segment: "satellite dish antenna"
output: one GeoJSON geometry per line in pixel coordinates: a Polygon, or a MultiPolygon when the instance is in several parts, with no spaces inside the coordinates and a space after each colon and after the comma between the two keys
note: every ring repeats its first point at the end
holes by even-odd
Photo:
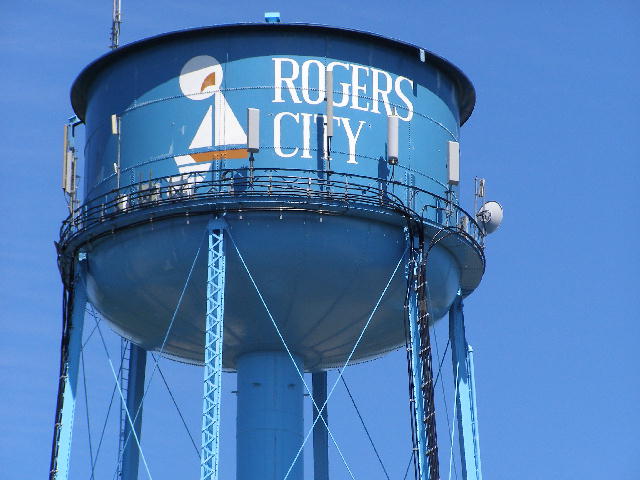
{"type": "Polygon", "coordinates": [[[476,214],[478,221],[486,234],[493,233],[500,225],[503,219],[503,208],[497,201],[487,201],[476,214]]]}

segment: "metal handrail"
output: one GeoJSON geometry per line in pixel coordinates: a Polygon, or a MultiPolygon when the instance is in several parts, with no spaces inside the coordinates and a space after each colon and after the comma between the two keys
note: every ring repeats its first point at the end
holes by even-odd
{"type": "Polygon", "coordinates": [[[330,202],[333,209],[337,204],[348,208],[357,205],[378,207],[401,212],[423,221],[430,221],[448,228],[455,227],[472,237],[478,244],[483,245],[483,230],[473,217],[457,205],[446,198],[420,188],[397,181],[341,172],[280,168],[225,169],[160,177],[127,185],[86,201],[63,222],[60,232],[61,245],[65,245],[72,237],[94,226],[123,215],[144,209],[180,203],[205,200],[223,200],[227,203],[234,198],[243,203],[243,209],[247,209],[246,202],[277,198],[293,200],[330,202]],[[395,193],[397,187],[408,193],[406,204],[395,193]],[[421,204],[419,210],[412,206],[421,204]]]}

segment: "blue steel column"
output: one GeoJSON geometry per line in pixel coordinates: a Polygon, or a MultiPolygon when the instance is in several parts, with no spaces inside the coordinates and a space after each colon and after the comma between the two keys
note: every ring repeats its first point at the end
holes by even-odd
{"type": "Polygon", "coordinates": [[[78,272],[74,280],[70,294],[70,303],[71,313],[65,321],[63,335],[61,380],[59,386],[59,396],[54,434],[54,440],[51,464],[50,478],[57,480],[67,480],[69,475],[69,468],[75,406],[77,393],[77,384],[79,369],[79,362],[82,345],[83,326],[87,300],[84,282],[84,260],[77,262],[76,268],[78,272]]]}
{"type": "MultiPolygon", "coordinates": [[[[289,355],[285,352],[269,351],[244,354],[237,359],[237,369],[238,392],[237,401],[237,480],[296,480],[303,480],[304,474],[303,454],[299,456],[293,465],[293,461],[303,441],[303,384],[289,355]]],[[[294,356],[298,369],[303,370],[303,362],[294,356]]]]}
{"type": "MultiPolygon", "coordinates": [[[[319,420],[315,425],[313,433],[314,480],[329,480],[328,461],[328,431],[325,422],[328,426],[328,405],[326,405],[321,416],[325,423],[319,420]]],[[[322,372],[312,373],[312,393],[315,404],[313,404],[313,412],[312,421],[315,421],[318,416],[318,407],[321,409],[327,400],[327,372],[322,372]]]]}
{"type": "Polygon", "coordinates": [[[474,446],[475,450],[474,449],[476,464],[477,480],[481,480],[482,478],[480,446],[479,429],[479,424],[477,414],[477,404],[476,397],[475,378],[473,354],[473,349],[471,345],[468,345],[468,359],[470,379],[471,395],[472,402],[471,402],[473,417],[474,446]]]}
{"type": "Polygon", "coordinates": [[[409,283],[408,318],[410,333],[411,362],[413,387],[413,400],[415,411],[415,426],[417,438],[417,456],[420,475],[420,480],[429,480],[429,474],[428,461],[426,456],[427,444],[426,428],[424,422],[424,407],[423,396],[421,388],[422,380],[422,360],[420,354],[421,346],[418,323],[417,284],[417,267],[420,263],[419,258],[413,258],[414,261],[409,263],[409,267],[412,271],[409,276],[413,279],[409,283]]]}
{"type": "MultiPolygon", "coordinates": [[[[144,389],[146,362],[146,351],[132,343],[130,345],[129,369],[127,387],[126,406],[132,417],[136,436],[141,442],[142,410],[142,402],[144,394],[144,389]]],[[[138,476],[139,459],[140,453],[131,428],[130,424],[127,420],[124,424],[124,431],[120,433],[124,436],[124,445],[122,461],[122,472],[121,476],[122,480],[136,480],[138,476]]]]}
{"type": "Polygon", "coordinates": [[[219,472],[220,417],[221,395],[224,301],[225,277],[224,235],[226,224],[225,220],[220,219],[209,221],[207,295],[205,345],[203,414],[202,425],[201,480],[217,480],[219,472]]]}
{"type": "Polygon", "coordinates": [[[450,341],[452,349],[453,372],[457,382],[456,410],[458,422],[459,441],[463,474],[465,480],[482,480],[479,443],[479,436],[475,400],[475,384],[473,374],[473,365],[472,350],[466,341],[462,297],[459,293],[449,311],[449,319],[450,341]]]}

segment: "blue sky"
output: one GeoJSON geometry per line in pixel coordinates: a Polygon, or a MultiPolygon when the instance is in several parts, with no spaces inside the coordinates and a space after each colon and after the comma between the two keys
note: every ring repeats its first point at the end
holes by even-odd
{"type": "MultiPolygon", "coordinates": [[[[487,244],[487,270],[481,286],[466,302],[467,334],[475,352],[483,468],[486,479],[640,479],[636,441],[640,395],[635,351],[639,338],[637,281],[638,181],[640,95],[636,94],[640,70],[640,6],[634,1],[476,2],[402,2],[401,6],[379,1],[272,2],[124,1],[123,43],[167,31],[209,24],[261,21],[264,10],[280,10],[285,21],[319,23],[367,30],[420,45],[452,61],[472,79],[478,95],[476,110],[462,130],[462,204],[471,208],[474,176],[486,177],[488,196],[505,205],[505,222],[487,244]]],[[[63,122],[71,115],[67,91],[81,67],[108,50],[111,2],[29,1],[3,3],[3,25],[0,31],[0,127],[4,140],[4,164],[0,194],[3,216],[0,240],[0,422],[0,477],[8,479],[44,478],[48,470],[57,381],[61,294],[53,244],[66,208],[59,185],[63,122]]],[[[401,480],[408,457],[406,379],[400,352],[353,369],[346,375],[392,478],[401,480]]],[[[179,472],[198,475],[196,458],[161,383],[154,384],[143,431],[153,478],[168,478],[179,472]]],[[[344,392],[339,390],[329,418],[357,478],[384,478],[344,392]]],[[[165,362],[167,380],[182,382],[177,397],[198,440],[199,370],[165,362]]],[[[100,425],[111,390],[110,374],[99,343],[93,343],[94,353],[88,355],[91,414],[100,425]]],[[[78,478],[85,478],[88,447],[84,406],[78,406],[72,468],[78,478]]],[[[225,434],[233,429],[233,375],[225,375],[225,434]]],[[[445,408],[440,408],[442,472],[448,476],[448,445],[445,408]]],[[[232,479],[233,436],[223,447],[223,474],[232,479]]],[[[112,476],[114,444],[104,450],[103,479],[112,476]]],[[[331,458],[333,479],[348,478],[334,451],[331,458]]],[[[445,396],[450,410],[453,391],[445,361],[445,396]]],[[[446,339],[446,324],[436,328],[441,355],[446,339]]],[[[118,341],[107,335],[115,353],[118,341]]],[[[100,429],[93,433],[94,449],[100,429]]]]}

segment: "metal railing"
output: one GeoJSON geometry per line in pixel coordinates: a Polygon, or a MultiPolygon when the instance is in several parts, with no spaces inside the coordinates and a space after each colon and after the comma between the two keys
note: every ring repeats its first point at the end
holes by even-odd
{"type": "Polygon", "coordinates": [[[197,172],[156,178],[128,185],[87,200],[64,221],[60,231],[61,245],[65,244],[78,234],[104,222],[133,212],[156,207],[186,207],[204,202],[213,204],[224,203],[224,210],[234,210],[233,203],[241,204],[241,209],[264,208],[265,201],[274,203],[281,202],[280,209],[292,208],[293,203],[299,209],[301,204],[315,204],[314,210],[333,211],[340,208],[373,207],[391,210],[415,219],[433,223],[446,228],[456,228],[473,238],[479,245],[483,245],[483,230],[473,217],[449,199],[405,183],[352,174],[313,170],[266,168],[242,168],[197,172]]]}

